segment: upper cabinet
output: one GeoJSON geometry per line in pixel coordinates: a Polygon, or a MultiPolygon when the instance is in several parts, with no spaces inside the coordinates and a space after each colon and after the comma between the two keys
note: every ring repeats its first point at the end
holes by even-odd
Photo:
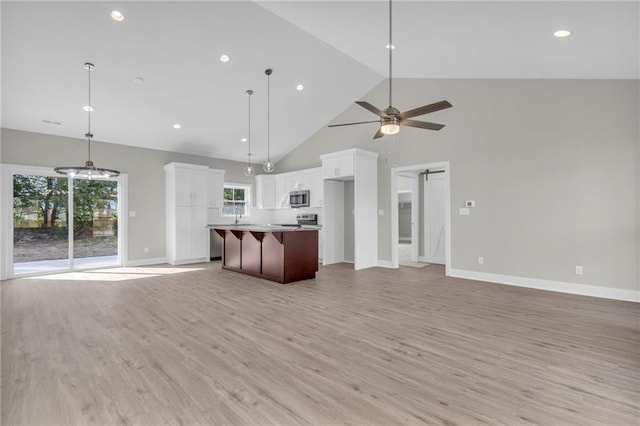
{"type": "Polygon", "coordinates": [[[255,175],[256,183],[256,206],[260,209],[276,209],[276,175],[255,175]]]}
{"type": "Polygon", "coordinates": [[[323,179],[334,179],[343,180],[353,178],[355,170],[355,155],[354,150],[348,150],[321,156],[322,160],[323,179]]]}
{"type": "Polygon", "coordinates": [[[298,171],[271,175],[256,175],[256,199],[257,207],[261,209],[279,209],[290,208],[289,199],[290,192],[300,190],[310,190],[310,207],[321,207],[323,200],[322,168],[315,168],[298,171]]]}
{"type": "Polygon", "coordinates": [[[224,183],[224,179],[225,171],[217,169],[209,169],[207,172],[207,186],[206,190],[207,200],[207,208],[223,208],[224,183]]]}
{"type": "Polygon", "coordinates": [[[196,165],[177,163],[171,163],[165,166],[166,174],[171,177],[173,187],[176,206],[206,206],[206,193],[207,195],[206,182],[208,167],[196,165]]]}

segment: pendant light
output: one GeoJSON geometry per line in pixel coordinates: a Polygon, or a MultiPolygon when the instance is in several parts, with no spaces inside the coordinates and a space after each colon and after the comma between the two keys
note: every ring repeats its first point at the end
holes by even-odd
{"type": "Polygon", "coordinates": [[[248,145],[248,161],[247,165],[244,170],[245,176],[252,176],[255,174],[255,170],[251,163],[251,96],[254,92],[251,90],[247,90],[246,92],[248,96],[248,135],[247,139],[248,145]]]}
{"type": "Polygon", "coordinates": [[[270,76],[272,73],[272,69],[266,69],[265,72],[267,76],[267,83],[268,81],[267,90],[267,96],[268,100],[267,111],[267,135],[268,161],[263,165],[263,169],[266,173],[270,173],[274,172],[275,168],[274,164],[270,161],[270,76]]]}
{"type": "Polygon", "coordinates": [[[119,176],[120,172],[112,169],[97,168],[91,160],[91,140],[94,136],[91,132],[91,112],[93,108],[91,104],[91,71],[93,71],[95,67],[92,63],[85,63],[84,67],[88,72],[88,104],[86,108],[84,108],[88,114],[88,130],[85,136],[87,138],[88,152],[88,159],[84,166],[64,166],[54,168],[54,172],[74,178],[83,178],[87,179],[100,178],[111,178],[119,176]]]}

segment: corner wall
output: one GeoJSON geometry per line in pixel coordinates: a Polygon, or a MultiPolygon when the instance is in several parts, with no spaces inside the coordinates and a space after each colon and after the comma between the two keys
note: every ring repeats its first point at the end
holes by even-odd
{"type": "MultiPolygon", "coordinates": [[[[639,80],[460,80],[394,79],[394,106],[403,111],[447,98],[454,108],[415,118],[445,124],[445,128],[438,132],[404,127],[396,136],[372,140],[377,124],[322,129],[277,164],[279,172],[320,166],[319,155],[354,147],[378,153],[378,208],[384,210],[378,225],[378,256],[382,261],[391,259],[390,172],[391,167],[446,161],[451,163],[452,269],[634,291],[639,291],[639,172],[639,80]],[[476,200],[476,206],[468,217],[456,214],[466,200],[476,200]],[[575,275],[576,264],[584,267],[584,275],[575,275]],[[477,256],[484,256],[484,265],[477,265],[477,256]]],[[[331,123],[337,123],[374,119],[371,114],[354,104],[331,123]]],[[[387,81],[362,98],[381,108],[386,107],[387,81]]]]}

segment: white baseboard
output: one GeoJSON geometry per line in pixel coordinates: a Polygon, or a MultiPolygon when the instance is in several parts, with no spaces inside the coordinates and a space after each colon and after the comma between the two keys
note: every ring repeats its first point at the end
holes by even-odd
{"type": "Polygon", "coordinates": [[[393,269],[393,266],[391,261],[389,260],[382,260],[378,259],[377,264],[378,267],[386,268],[390,268],[393,269]]]}
{"type": "Polygon", "coordinates": [[[635,302],[640,302],[640,291],[620,289],[597,286],[556,281],[522,277],[490,273],[462,270],[450,268],[448,276],[508,285],[551,291],[595,297],[635,302]]]}
{"type": "Polygon", "coordinates": [[[144,266],[160,264],[167,263],[167,261],[166,257],[162,257],[160,258],[151,258],[145,259],[129,260],[127,261],[125,266],[144,266]]]}

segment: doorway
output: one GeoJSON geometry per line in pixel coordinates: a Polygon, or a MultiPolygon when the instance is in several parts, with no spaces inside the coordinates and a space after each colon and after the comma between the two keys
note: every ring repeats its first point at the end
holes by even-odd
{"type": "Polygon", "coordinates": [[[391,215],[392,229],[391,266],[396,269],[402,264],[409,264],[417,262],[416,266],[423,266],[428,263],[444,264],[447,275],[451,264],[450,199],[450,175],[449,162],[440,162],[392,168],[391,178],[392,202],[391,215]],[[403,218],[408,216],[407,204],[411,198],[411,238],[407,237],[407,228],[401,229],[403,218]],[[410,252],[407,243],[411,246],[410,252]]]}
{"type": "Polygon", "coordinates": [[[419,181],[417,172],[406,172],[398,175],[397,181],[398,211],[398,243],[399,263],[405,265],[411,265],[419,262],[419,209],[419,181]]]}
{"type": "Polygon", "coordinates": [[[12,215],[9,222],[11,241],[5,242],[8,277],[28,276],[101,267],[121,266],[123,229],[121,218],[122,179],[75,179],[55,175],[48,169],[22,168],[16,167],[5,174],[10,188],[4,196],[13,202],[9,206],[12,215]]]}

